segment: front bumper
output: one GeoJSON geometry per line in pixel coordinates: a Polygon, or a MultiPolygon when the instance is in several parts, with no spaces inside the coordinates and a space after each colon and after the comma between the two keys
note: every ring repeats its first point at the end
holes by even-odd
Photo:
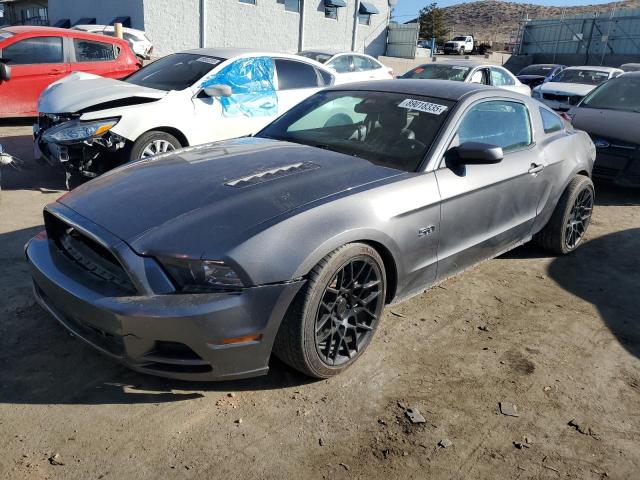
{"type": "Polygon", "coordinates": [[[640,146],[635,150],[627,149],[623,150],[613,145],[605,149],[598,149],[594,165],[593,176],[596,179],[614,184],[623,187],[640,188],[640,146]]]}
{"type": "Polygon", "coordinates": [[[242,378],[266,374],[273,341],[285,312],[304,281],[247,288],[238,293],[198,294],[193,295],[167,294],[122,295],[119,291],[69,259],[44,232],[28,242],[25,251],[33,279],[34,294],[38,303],[72,333],[102,353],[139,372],[184,380],[222,380],[242,378]],[[259,339],[235,344],[224,343],[227,339],[260,335],[259,339]]]}

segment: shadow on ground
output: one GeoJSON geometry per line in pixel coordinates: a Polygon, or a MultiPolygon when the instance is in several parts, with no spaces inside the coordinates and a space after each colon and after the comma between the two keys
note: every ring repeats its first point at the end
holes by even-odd
{"type": "Polygon", "coordinates": [[[564,289],[596,306],[603,320],[611,332],[628,352],[640,359],[640,317],[638,303],[640,289],[640,228],[635,228],[609,234],[587,242],[570,255],[556,258],[549,267],[549,275],[564,289]]]}

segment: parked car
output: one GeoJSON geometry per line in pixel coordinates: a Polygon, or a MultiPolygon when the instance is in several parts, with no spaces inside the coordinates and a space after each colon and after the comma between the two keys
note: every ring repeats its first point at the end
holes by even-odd
{"type": "Polygon", "coordinates": [[[444,47],[444,54],[450,54],[454,53],[462,55],[467,54],[471,54],[475,48],[475,44],[474,37],[470,35],[464,35],[460,36],[455,36],[452,40],[445,42],[444,47]]]}
{"type": "Polygon", "coordinates": [[[640,71],[640,63],[627,63],[620,66],[620,69],[624,71],[625,72],[631,72],[640,71]]]}
{"type": "Polygon", "coordinates": [[[576,128],[586,131],[591,137],[597,149],[597,154],[593,173],[594,177],[622,186],[633,187],[640,187],[640,72],[631,72],[607,81],[598,87],[583,99],[578,106],[569,112],[573,124],[576,128]]]}
{"type": "Polygon", "coordinates": [[[258,52],[235,49],[197,49],[167,56],[152,63],[122,81],[83,74],[73,74],[51,86],[42,95],[39,102],[39,123],[34,126],[36,158],[42,157],[52,165],[64,165],[70,185],[78,183],[82,177],[94,177],[120,164],[183,147],[255,133],[271,121],[310,95],[334,82],[333,72],[312,60],[293,55],[258,52]]]}
{"type": "MultiPolygon", "coordinates": [[[[140,58],[144,60],[150,59],[154,46],[143,31],[126,27],[123,27],[123,39],[128,42],[133,52],[140,58]]],[[[115,27],[111,25],[76,25],[71,28],[91,33],[106,35],[111,37],[115,37],[115,27]]]]}
{"type": "Polygon", "coordinates": [[[562,111],[567,111],[573,106],[577,105],[583,97],[593,90],[598,85],[623,73],[621,69],[609,67],[589,66],[577,66],[567,68],[558,73],[547,82],[537,87],[532,90],[532,96],[538,99],[555,110],[562,111]]]}
{"type": "Polygon", "coordinates": [[[564,69],[567,66],[556,64],[533,64],[526,67],[519,72],[516,77],[524,84],[529,86],[532,89],[550,80],[555,75],[564,69]]]}
{"type": "Polygon", "coordinates": [[[566,255],[580,246],[589,223],[594,196],[590,175],[596,150],[586,133],[570,129],[558,115],[530,98],[505,90],[454,82],[386,80],[328,88],[301,102],[254,136],[188,148],[125,165],[70,192],[45,208],[45,229],[26,246],[37,301],[71,332],[99,350],[141,372],[190,380],[219,380],[266,374],[271,350],[286,363],[312,377],[326,378],[344,371],[362,355],[374,336],[385,304],[421,293],[427,288],[490,257],[498,255],[534,238],[550,251],[566,255]]]}
{"type": "Polygon", "coordinates": [[[462,61],[447,61],[423,64],[407,72],[398,78],[401,79],[414,79],[447,80],[488,85],[506,89],[529,96],[531,95],[531,91],[529,87],[523,84],[510,72],[502,67],[494,65],[482,64],[472,61],[460,60],[462,61]]]}
{"type": "Polygon", "coordinates": [[[317,49],[299,52],[298,55],[311,59],[323,64],[328,68],[334,71],[336,75],[336,84],[360,81],[384,79],[394,78],[395,75],[393,70],[385,66],[380,62],[374,58],[368,55],[351,52],[339,52],[328,50],[317,49]]]}
{"type": "Polygon", "coordinates": [[[124,78],[140,68],[141,64],[124,40],[112,38],[66,29],[31,26],[15,26],[0,29],[0,61],[11,68],[11,80],[0,83],[0,117],[28,117],[37,115],[37,100],[42,91],[48,86],[73,72],[84,72],[111,78],[124,78]]]}

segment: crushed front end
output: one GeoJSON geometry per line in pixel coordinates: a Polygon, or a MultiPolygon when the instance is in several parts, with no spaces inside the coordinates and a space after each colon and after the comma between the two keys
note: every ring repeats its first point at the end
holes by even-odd
{"type": "Polygon", "coordinates": [[[64,114],[47,114],[41,113],[37,123],[33,125],[34,145],[34,159],[43,160],[51,166],[62,166],[72,175],[79,175],[89,178],[93,178],[125,162],[124,150],[126,146],[126,140],[110,130],[118,123],[119,118],[108,118],[100,120],[82,121],[80,113],[64,114]]]}

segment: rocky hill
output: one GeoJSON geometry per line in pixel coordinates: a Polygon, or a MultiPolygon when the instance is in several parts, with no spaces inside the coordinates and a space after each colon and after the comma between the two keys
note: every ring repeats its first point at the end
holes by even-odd
{"type": "MultiPolygon", "coordinates": [[[[551,7],[538,5],[491,0],[481,0],[473,2],[463,3],[443,8],[445,13],[446,25],[453,34],[461,34],[472,33],[479,41],[509,42],[511,35],[516,32],[519,24],[528,13],[529,18],[544,18],[563,15],[571,15],[610,11],[614,6],[618,9],[629,8],[640,8],[640,0],[628,0],[604,4],[567,7],[551,7]]],[[[563,3],[559,0],[559,4],[563,3]]]]}

